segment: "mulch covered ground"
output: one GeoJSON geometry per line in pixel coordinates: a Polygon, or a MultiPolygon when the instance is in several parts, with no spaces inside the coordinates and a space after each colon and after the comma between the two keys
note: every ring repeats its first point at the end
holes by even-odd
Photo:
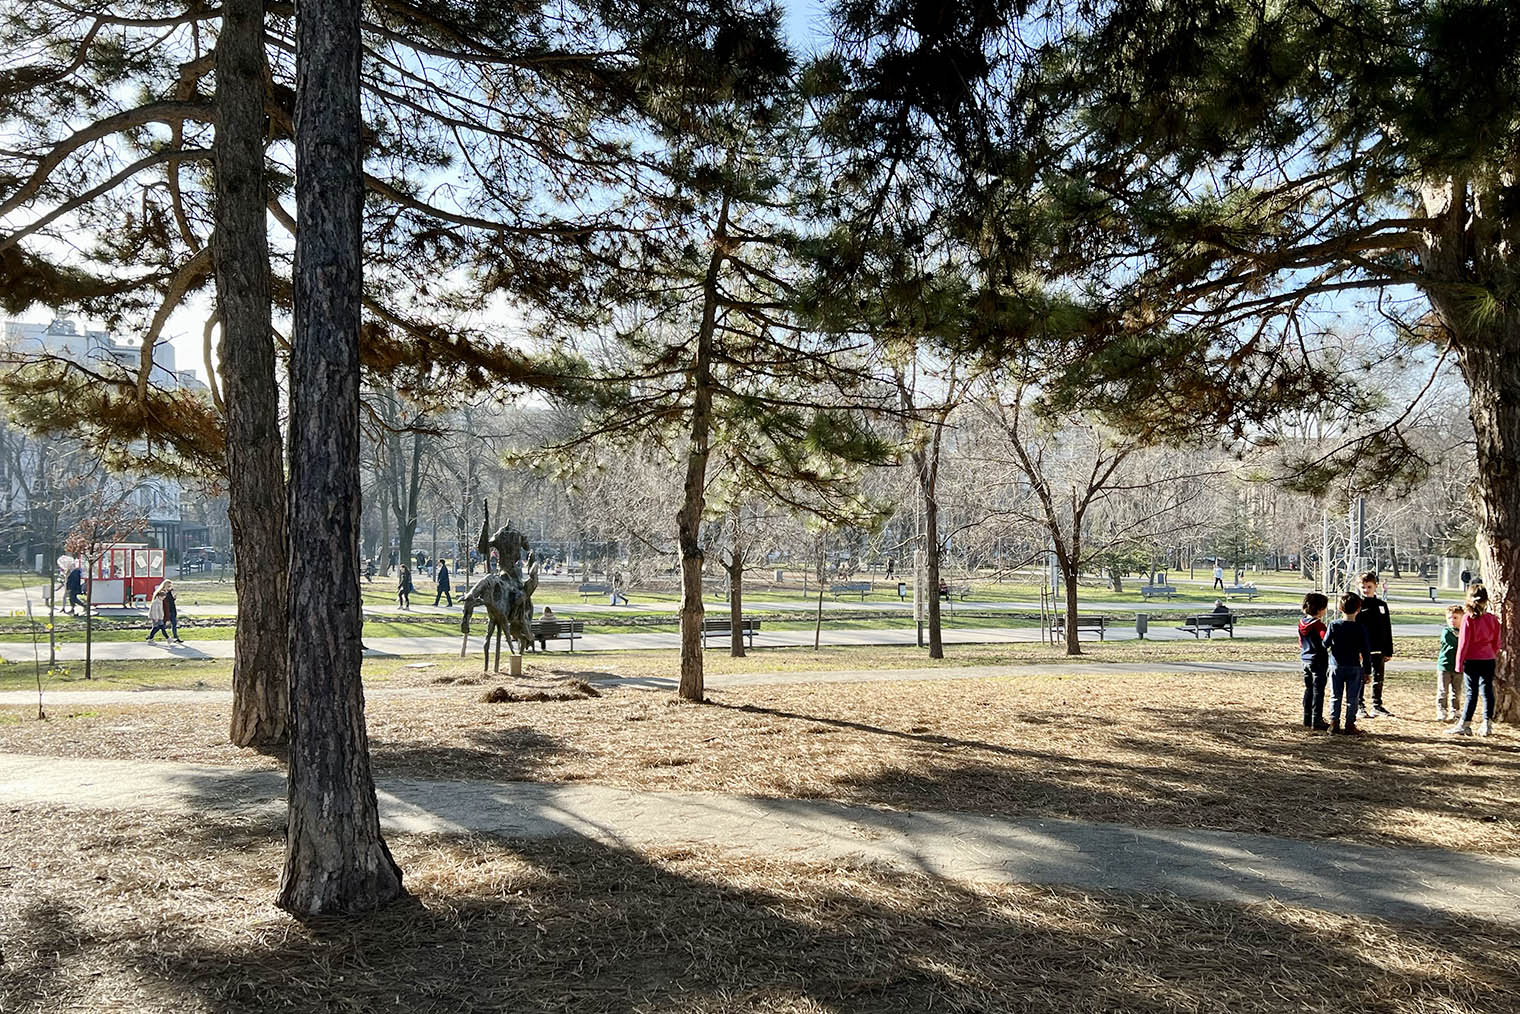
{"type": "Polygon", "coordinates": [[[280,828],[242,821],[212,822],[177,816],[51,811],[0,812],[5,853],[0,875],[0,1010],[147,1012],[513,1011],[620,1012],[1081,1012],[1150,1011],[1244,1012],[1363,1011],[1458,1014],[1512,1010],[1520,969],[1520,933],[1481,921],[1404,925],[1268,905],[1244,907],[1040,887],[963,885],[858,866],[805,867],[778,861],[737,860],[709,850],[668,849],[638,854],[579,839],[545,842],[399,837],[390,841],[414,897],[361,922],[299,924],[272,907],[282,853],[280,828]]]}
{"type": "MultiPolygon", "coordinates": [[[[679,704],[673,693],[602,686],[602,697],[585,697],[570,681],[589,675],[580,668],[518,681],[505,696],[529,699],[486,703],[481,697],[505,678],[481,682],[470,668],[424,670],[433,687],[404,695],[375,693],[367,711],[378,775],[595,783],[652,790],[704,790],[790,798],[824,798],[904,808],[961,810],[1009,816],[1038,815],[1155,826],[1208,828],[1395,845],[1418,845],[1520,855],[1520,744],[1509,730],[1491,739],[1445,739],[1431,711],[1427,678],[1392,676],[1388,702],[1402,718],[1368,723],[1368,735],[1356,741],[1305,734],[1295,718],[1301,685],[1297,675],[1015,676],[972,680],[773,685],[715,691],[708,705],[679,704]]],[[[41,724],[23,708],[0,709],[0,750],[19,753],[177,760],[254,767],[278,763],[226,744],[227,705],[187,694],[183,703],[106,705],[57,709],[41,724]]]]}

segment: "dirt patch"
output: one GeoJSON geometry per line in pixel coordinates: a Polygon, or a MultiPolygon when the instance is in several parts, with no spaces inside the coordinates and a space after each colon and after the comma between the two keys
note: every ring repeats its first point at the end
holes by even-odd
{"type": "Polygon", "coordinates": [[[1131,1011],[1279,1012],[1364,1010],[1464,1014],[1510,1009],[1520,972],[1520,933],[1477,920],[1414,926],[1266,905],[1238,907],[1148,896],[1009,885],[964,885],[844,862],[823,867],[731,857],[710,849],[674,848],[638,853],[583,840],[516,842],[478,838],[394,837],[390,842],[414,898],[361,921],[300,925],[272,907],[283,850],[277,826],[55,810],[0,815],[8,867],[0,877],[0,933],[6,944],[0,1010],[107,1010],[120,1014],[354,1010],[643,1012],[647,1014],[881,1012],[1086,1012],[1131,1011]]]}

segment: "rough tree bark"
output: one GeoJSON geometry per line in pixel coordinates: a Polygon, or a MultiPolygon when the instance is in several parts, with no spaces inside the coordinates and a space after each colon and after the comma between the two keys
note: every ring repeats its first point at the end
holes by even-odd
{"type": "Polygon", "coordinates": [[[1421,257],[1426,293],[1449,333],[1470,395],[1469,411],[1476,442],[1477,470],[1471,489],[1484,582],[1503,626],[1505,645],[1497,671],[1496,719],[1520,724],[1520,599],[1508,593],[1520,585],[1520,310],[1493,294],[1512,289],[1520,270],[1516,228],[1497,217],[1496,196],[1476,197],[1470,180],[1455,178],[1431,183],[1423,192],[1425,208],[1436,224],[1427,234],[1421,257]]]}
{"type": "Polygon", "coordinates": [[[920,480],[923,491],[925,510],[925,557],[927,574],[929,641],[928,650],[930,658],[942,659],[944,655],[942,632],[940,585],[940,559],[938,529],[939,508],[936,497],[937,461],[937,449],[932,466],[928,466],[927,479],[924,465],[920,465],[920,480]]]}
{"type": "Polygon", "coordinates": [[[234,574],[237,602],[230,739],[234,745],[266,749],[285,743],[288,735],[287,604],[285,489],[274,344],[272,334],[269,250],[266,225],[265,144],[265,45],[263,0],[226,0],[216,51],[216,230],[212,239],[222,333],[219,354],[224,391],[229,523],[238,563],[234,574]]]}
{"type": "Polygon", "coordinates": [[[682,502],[677,514],[677,530],[681,559],[681,587],[680,623],[681,645],[679,697],[699,702],[705,699],[703,664],[702,629],[705,613],[702,592],[703,549],[700,540],[700,529],[705,506],[706,476],[710,453],[713,389],[712,360],[718,298],[718,281],[726,256],[729,200],[724,196],[714,234],[713,250],[704,282],[704,308],[692,364],[693,400],[682,502]]]}
{"type": "MultiPolygon", "coordinates": [[[[929,657],[939,659],[944,657],[939,587],[941,558],[938,521],[937,483],[944,429],[954,401],[948,400],[936,410],[927,444],[914,444],[911,454],[925,512],[924,545],[928,601],[929,657]]],[[[900,399],[905,415],[914,410],[911,386],[906,378],[900,371],[896,378],[900,399]]]]}
{"type": "Polygon", "coordinates": [[[1459,360],[1470,390],[1470,410],[1477,446],[1477,473],[1472,490],[1483,579],[1504,630],[1505,648],[1497,671],[1495,720],[1520,723],[1520,596],[1510,593],[1520,587],[1520,460],[1520,316],[1512,315],[1497,332],[1491,331],[1480,340],[1458,344],[1459,360]]]}
{"type": "Polygon", "coordinates": [[[1057,550],[1057,561],[1065,588],[1065,634],[1067,655],[1082,655],[1077,624],[1078,608],[1078,572],[1075,560],[1076,544],[1071,554],[1057,550]]]}
{"type": "MultiPolygon", "coordinates": [[[[420,464],[423,448],[422,434],[413,432],[410,459],[410,470],[406,478],[400,480],[393,488],[392,508],[396,515],[398,531],[398,554],[401,560],[410,561],[414,555],[413,551],[418,522],[418,504],[420,499],[421,473],[420,464]]],[[[398,453],[400,441],[399,436],[396,440],[398,453]]]]}
{"type": "Polygon", "coordinates": [[[292,721],[287,842],[279,905],[298,916],[350,915],[378,908],[403,895],[401,874],[381,836],[368,750],[360,672],[362,618],[357,564],[359,508],[359,340],[362,275],[361,244],[362,211],[359,96],[360,0],[328,0],[297,5],[296,189],[299,225],[296,244],[290,396],[291,474],[289,487],[290,651],[292,721]]]}
{"type": "Polygon", "coordinates": [[[731,633],[730,650],[731,657],[738,658],[746,657],[745,641],[742,626],[743,611],[742,578],[745,567],[745,559],[739,530],[740,516],[736,513],[734,521],[735,527],[732,545],[729,558],[724,564],[728,575],[731,633]]]}

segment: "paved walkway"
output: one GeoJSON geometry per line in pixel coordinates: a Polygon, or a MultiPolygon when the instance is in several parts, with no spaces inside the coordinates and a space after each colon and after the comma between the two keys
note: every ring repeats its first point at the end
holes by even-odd
{"type": "MultiPolygon", "coordinates": [[[[150,644],[144,640],[98,641],[93,646],[93,658],[107,660],[139,660],[171,657],[185,659],[231,659],[235,648],[232,638],[189,640],[179,646],[160,641],[150,644]]],[[[367,657],[460,655],[461,635],[430,635],[407,637],[371,637],[364,640],[367,657]]],[[[576,640],[577,651],[617,651],[679,648],[679,635],[673,631],[590,634],[576,640]]],[[[819,642],[825,646],[913,646],[917,641],[913,628],[829,629],[826,624],[819,642]]],[[[943,641],[948,644],[1039,642],[1041,636],[1038,627],[945,627],[943,641]]],[[[809,647],[815,642],[812,630],[762,630],[753,641],[756,648],[809,647]]],[[[1287,639],[1297,637],[1293,625],[1245,624],[1236,627],[1237,636],[1287,639]]],[[[0,657],[9,662],[31,662],[34,654],[31,642],[0,641],[0,657]]],[[[1442,627],[1433,624],[1395,624],[1394,637],[1437,636],[1442,627]]],[[[1151,627],[1146,639],[1154,641],[1195,641],[1192,635],[1165,625],[1151,627]]],[[[56,657],[63,662],[84,660],[84,643],[72,638],[58,647],[56,657]]],[[[1112,628],[1106,635],[1110,641],[1130,641],[1138,638],[1133,628],[1112,628]]],[[[469,651],[481,655],[484,623],[476,624],[469,651]]],[[[551,642],[553,652],[567,650],[568,641],[551,642]]],[[[42,659],[47,660],[46,637],[39,641],[42,659]]],[[[1430,668],[1434,661],[1418,660],[1419,667],[1430,668]]]]}
{"type": "MultiPolygon", "coordinates": [[[[1237,903],[1269,901],[1379,917],[1417,919],[1472,915],[1520,925],[1520,859],[1482,856],[1435,849],[1397,849],[1184,829],[1151,829],[1035,818],[1004,819],[952,812],[913,812],[812,800],[777,800],[704,793],[650,793],[596,786],[385,779],[378,785],[382,822],[387,831],[407,833],[482,833],[531,838],[578,836],[629,848],[682,844],[709,845],[737,854],[812,862],[858,859],[957,880],[1071,885],[1237,903]]],[[[284,775],[199,765],[0,755],[0,803],[199,813],[234,813],[280,820],[284,806],[284,775]]]]}

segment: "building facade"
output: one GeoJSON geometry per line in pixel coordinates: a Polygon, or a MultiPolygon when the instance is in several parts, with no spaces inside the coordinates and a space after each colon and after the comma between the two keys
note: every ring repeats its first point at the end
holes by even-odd
{"type": "MultiPolygon", "coordinates": [[[[180,558],[188,534],[198,545],[205,537],[203,524],[187,533],[182,515],[180,483],[156,476],[99,474],[98,465],[80,455],[70,440],[34,435],[0,423],[0,516],[10,547],[28,566],[56,551],[71,527],[70,504],[77,501],[82,479],[88,476],[90,488],[111,502],[124,501],[147,522],[147,530],[140,540],[167,551],[171,564],[180,558]]],[[[104,331],[82,327],[70,319],[55,319],[47,323],[7,321],[4,326],[5,356],[11,363],[63,359],[94,370],[117,368],[134,372],[140,367],[142,347],[140,341],[116,338],[104,331]]],[[[177,369],[173,345],[162,341],[154,347],[151,382],[166,389],[208,390],[192,370],[177,369]]]]}

